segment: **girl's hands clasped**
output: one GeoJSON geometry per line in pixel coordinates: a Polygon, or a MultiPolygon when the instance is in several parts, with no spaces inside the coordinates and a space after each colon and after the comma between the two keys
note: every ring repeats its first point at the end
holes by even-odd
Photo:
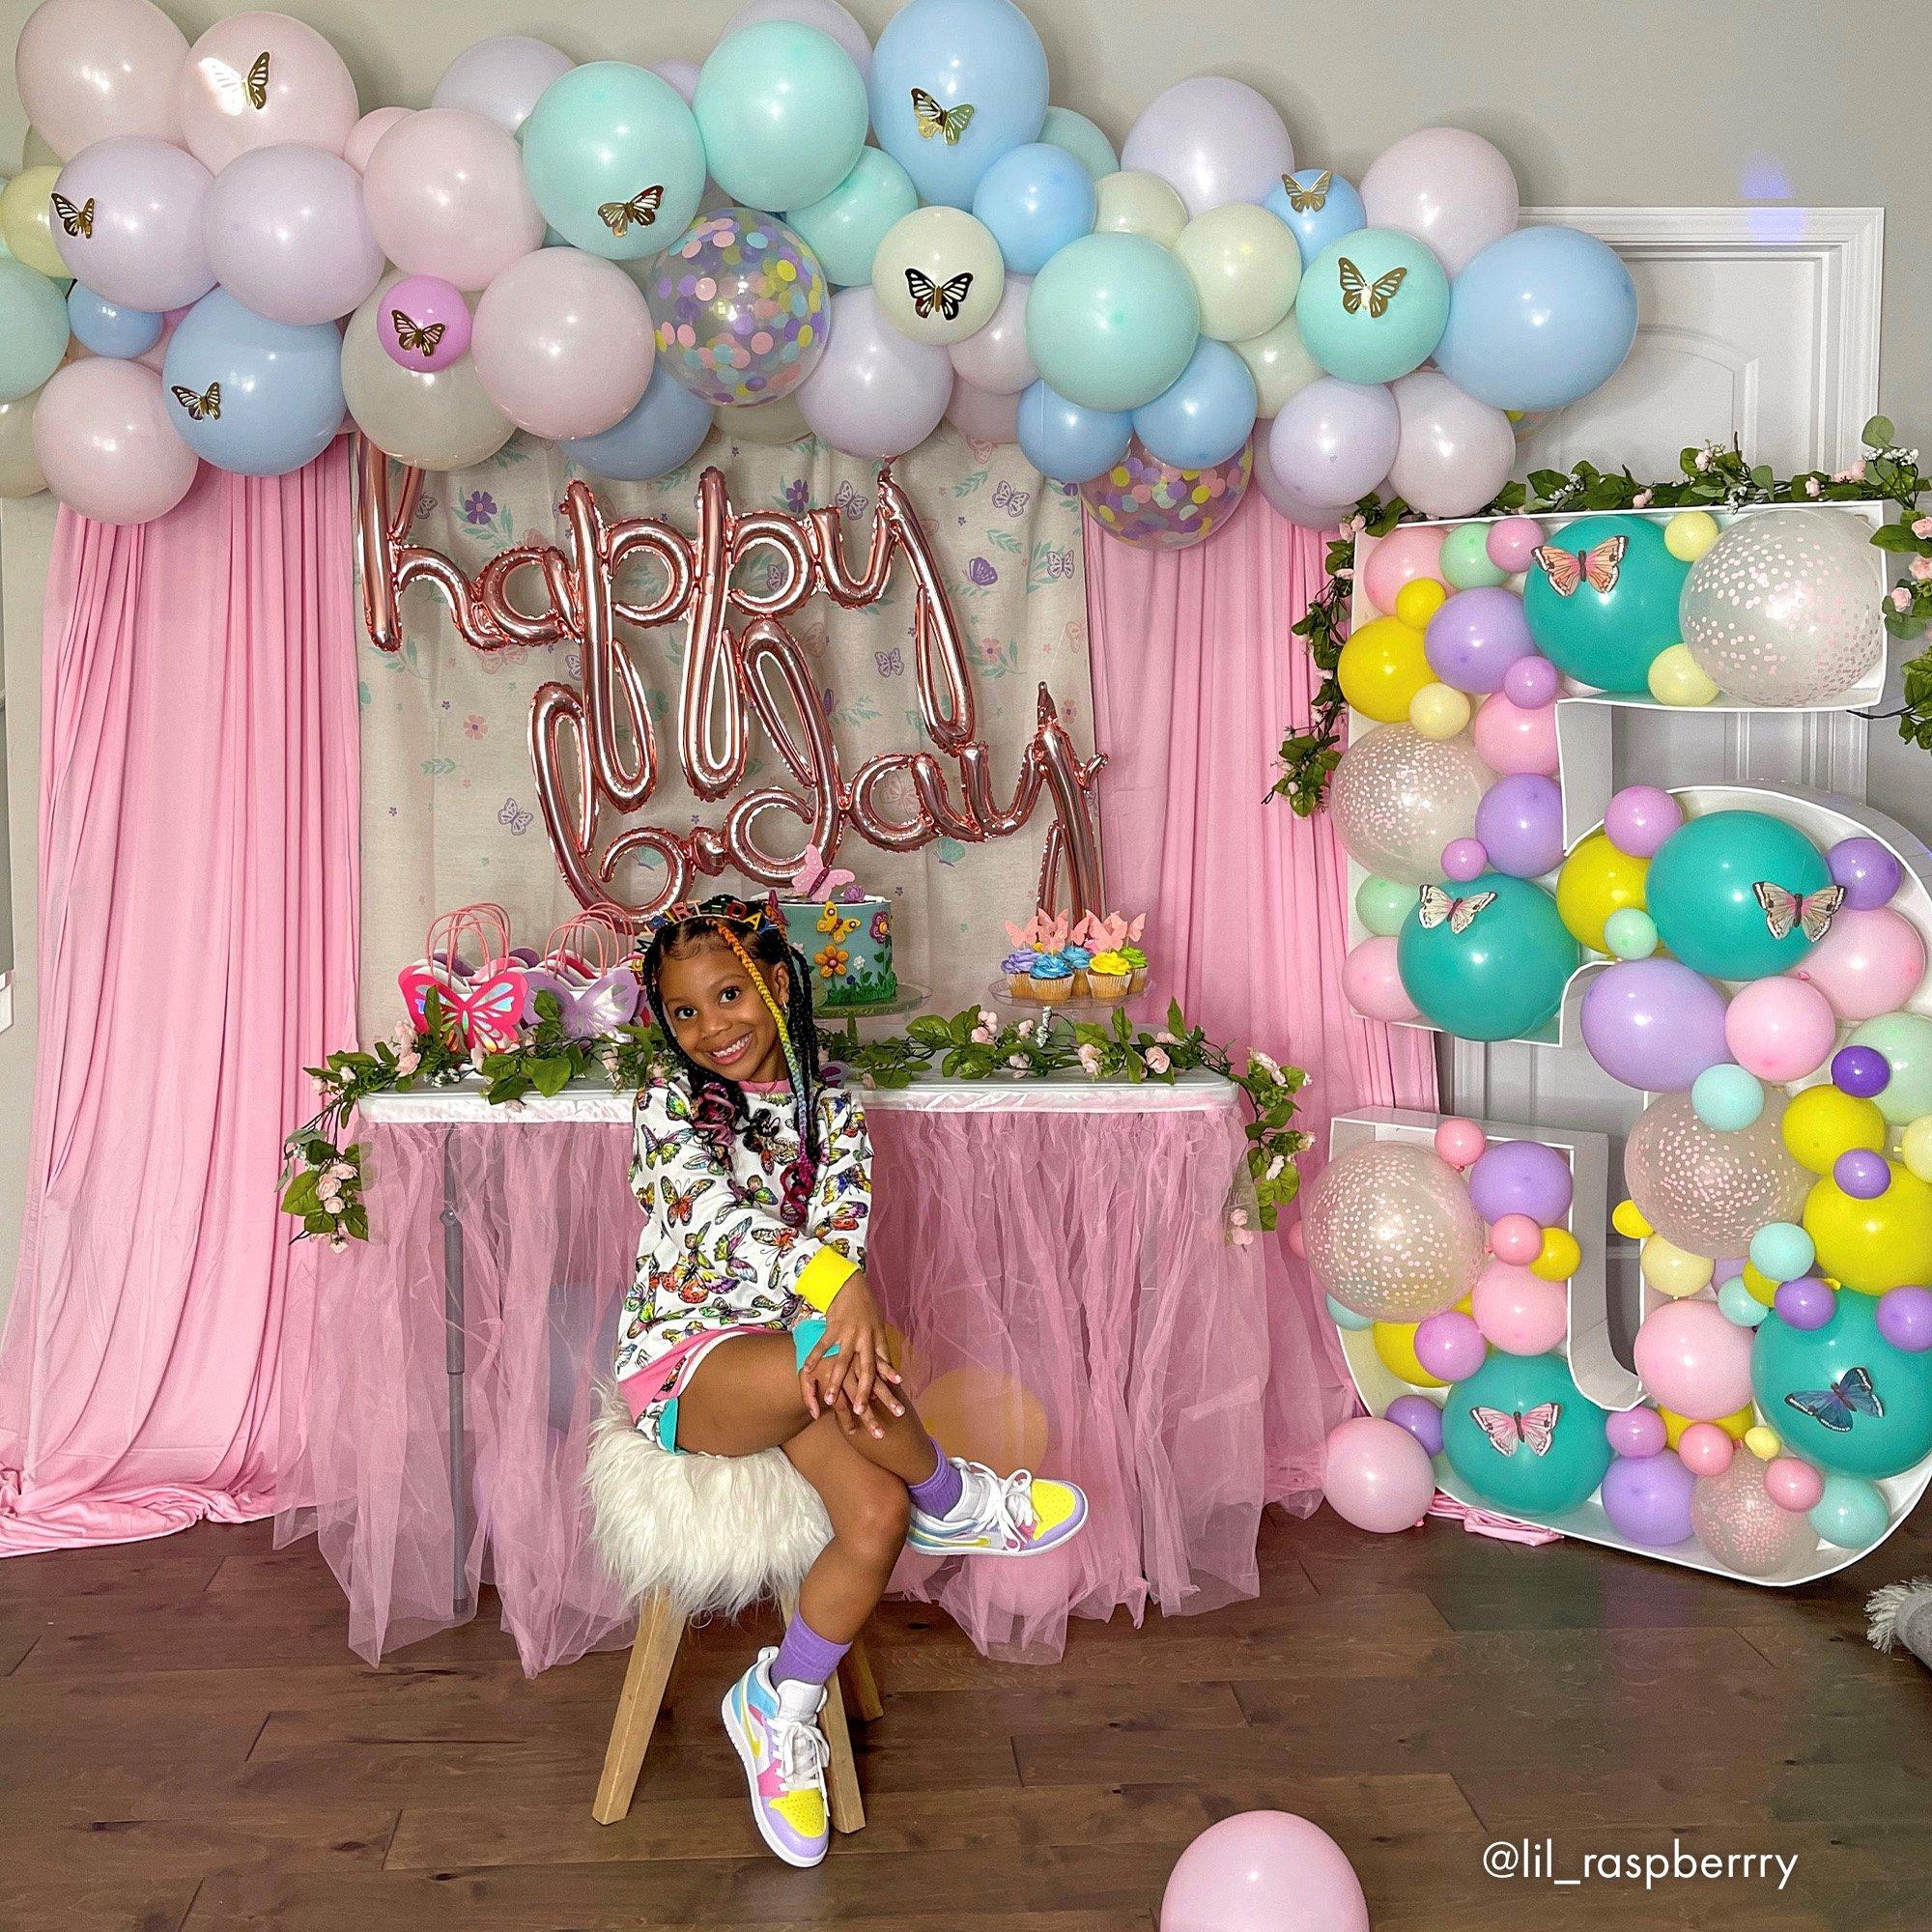
{"type": "Polygon", "coordinates": [[[906,1412],[891,1390],[903,1379],[891,1361],[887,1325],[862,1268],[853,1272],[835,1295],[825,1316],[825,1330],[800,1369],[801,1391],[808,1410],[815,1418],[829,1409],[849,1435],[863,1427],[875,1437],[884,1437],[884,1428],[871,1411],[874,1398],[895,1417],[906,1412]]]}

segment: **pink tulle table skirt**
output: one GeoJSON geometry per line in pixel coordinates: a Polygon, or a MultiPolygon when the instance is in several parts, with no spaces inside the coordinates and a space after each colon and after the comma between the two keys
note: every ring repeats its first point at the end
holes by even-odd
{"type": "MultiPolygon", "coordinates": [[[[1051,1089],[975,1107],[973,1094],[872,1096],[876,1205],[868,1270],[904,1340],[908,1385],[946,1446],[1009,1468],[1020,1463],[1083,1484],[1094,1506],[1089,1529],[1064,1553],[1022,1561],[901,1559],[895,1590],[941,1605],[986,1654],[1046,1662],[1062,1654],[1068,1617],[1201,1611],[1256,1592],[1269,1343],[1258,1249],[1229,1239],[1227,1211],[1245,1142],[1233,1090],[1218,1085],[1137,1106],[1051,1089]]],[[[349,1598],[349,1646],[370,1661],[473,1615],[478,1585],[493,1584],[526,1672],[627,1642],[635,1622],[593,1550],[581,1486],[595,1378],[607,1372],[640,1225],[627,1183],[628,1128],[611,1121],[611,1099],[564,1097],[517,1120],[388,1118],[363,1123],[373,1240],[323,1262],[312,1328],[286,1336],[289,1465],[278,1474],[277,1546],[312,1531],[349,1598]]]]}

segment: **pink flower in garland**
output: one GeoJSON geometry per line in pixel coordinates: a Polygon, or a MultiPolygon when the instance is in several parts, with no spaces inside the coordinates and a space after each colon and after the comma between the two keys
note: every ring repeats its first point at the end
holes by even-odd
{"type": "Polygon", "coordinates": [[[1893,587],[1889,595],[1889,600],[1896,611],[1902,613],[1910,611],[1912,602],[1911,593],[1902,585],[1893,587]]]}
{"type": "Polygon", "coordinates": [[[1920,517],[1915,519],[1911,526],[1912,535],[1921,540],[1932,538],[1932,517],[1920,517]]]}
{"type": "Polygon", "coordinates": [[[1155,1074],[1163,1074],[1171,1070],[1171,1061],[1164,1049],[1157,1046],[1149,1050],[1146,1059],[1149,1069],[1155,1074]]]}
{"type": "Polygon", "coordinates": [[[1910,576],[1916,581],[1922,582],[1932,578],[1932,557],[1920,555],[1912,558],[1909,567],[1910,576]]]}

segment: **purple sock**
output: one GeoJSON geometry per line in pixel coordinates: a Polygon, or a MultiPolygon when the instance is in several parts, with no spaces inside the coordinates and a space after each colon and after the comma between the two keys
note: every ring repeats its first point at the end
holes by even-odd
{"type": "Polygon", "coordinates": [[[793,1614],[767,1673],[774,1687],[786,1680],[810,1685],[826,1685],[849,1648],[849,1644],[833,1642],[812,1630],[800,1613],[793,1614]]]}
{"type": "Polygon", "coordinates": [[[928,1517],[945,1518],[956,1506],[962,1493],[963,1480],[961,1472],[934,1440],[932,1445],[938,1463],[933,1473],[922,1481],[908,1486],[913,1505],[928,1517]]]}

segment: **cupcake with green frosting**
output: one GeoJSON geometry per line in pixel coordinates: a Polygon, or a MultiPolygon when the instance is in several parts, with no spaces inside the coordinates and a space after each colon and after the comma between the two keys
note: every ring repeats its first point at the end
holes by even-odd
{"type": "Polygon", "coordinates": [[[1138,945],[1126,944],[1120,949],[1121,953],[1128,962],[1131,969],[1129,992],[1136,995],[1145,989],[1149,977],[1149,963],[1147,954],[1138,945]]]}

